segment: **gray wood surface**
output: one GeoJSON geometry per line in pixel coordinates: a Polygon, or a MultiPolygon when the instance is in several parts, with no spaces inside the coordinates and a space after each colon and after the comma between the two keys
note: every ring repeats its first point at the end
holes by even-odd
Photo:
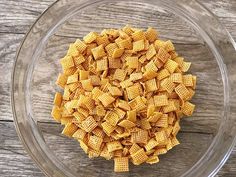
{"type": "MultiPolygon", "coordinates": [[[[24,150],[18,138],[14,127],[13,118],[10,105],[10,83],[11,71],[16,51],[19,46],[21,41],[31,25],[37,18],[54,0],[22,0],[20,3],[16,0],[1,0],[0,3],[0,176],[6,177],[11,176],[44,176],[24,150]]],[[[205,116],[219,117],[218,112],[214,112],[215,108],[208,107],[204,112],[197,111],[193,117],[194,123],[190,121],[183,121],[184,128],[179,136],[186,142],[183,146],[176,149],[176,153],[182,148],[190,148],[193,143],[200,139],[198,146],[202,148],[207,148],[207,143],[214,133],[215,127],[214,119],[211,126],[208,124],[209,128],[207,132],[204,127],[205,123],[205,116]],[[186,132],[191,134],[192,139],[187,139],[186,132]]],[[[54,148],[54,151],[59,154],[67,153],[78,145],[75,143],[69,146],[65,138],[56,136],[53,132],[60,130],[61,127],[50,124],[48,119],[44,119],[50,112],[48,105],[53,100],[47,95],[43,95],[37,96],[37,93],[34,98],[36,103],[33,107],[36,109],[43,106],[45,107],[44,112],[36,111],[42,115],[40,120],[42,129],[47,135],[45,140],[50,147],[54,148]],[[57,145],[55,148],[55,142],[57,145]]],[[[226,27],[236,41],[236,1],[232,0],[199,0],[212,11],[226,27]]],[[[236,146],[229,159],[216,176],[232,177],[236,176],[236,146]]],[[[76,31],[67,34],[62,30],[57,33],[58,37],[49,43],[50,47],[47,54],[53,57],[53,53],[57,50],[55,43],[60,42],[62,48],[69,43],[68,39],[62,36],[70,36],[72,42],[76,31]]],[[[200,93],[195,98],[198,102],[211,93],[216,99],[220,97],[222,93],[218,92],[212,88],[201,87],[200,93]]],[[[208,60],[211,56],[204,55],[204,58],[199,57],[200,55],[196,53],[194,59],[199,62],[204,61],[209,66],[215,65],[208,60]]],[[[181,52],[187,57],[191,55],[191,47],[196,47],[201,48],[201,45],[194,45],[181,52]]],[[[214,75],[220,78],[218,71],[213,68],[208,72],[208,76],[214,75]]],[[[76,154],[71,153],[66,157],[76,163],[78,158],[74,157],[76,154]]],[[[198,74],[198,63],[191,69],[198,74]]],[[[216,78],[209,84],[221,84],[216,78]]],[[[200,154],[200,150],[195,152],[192,158],[196,158],[200,154]]],[[[217,100],[207,100],[210,106],[217,100]]],[[[89,168],[94,168],[96,163],[91,163],[89,168]]],[[[78,23],[77,20],[65,27],[78,23]]],[[[177,47],[181,49],[181,40],[177,47]]],[[[189,163],[186,162],[179,170],[189,163]]],[[[207,54],[202,48],[202,54],[207,54]]],[[[214,105],[220,108],[222,105],[214,105]]],[[[171,158],[171,153],[170,155],[165,158],[171,158]]],[[[203,81],[198,83],[204,85],[203,81]]],[[[76,34],[77,37],[82,34],[76,34]]],[[[83,23],[83,20],[79,22],[83,23]]],[[[90,175],[88,170],[88,176],[90,175]]]]}

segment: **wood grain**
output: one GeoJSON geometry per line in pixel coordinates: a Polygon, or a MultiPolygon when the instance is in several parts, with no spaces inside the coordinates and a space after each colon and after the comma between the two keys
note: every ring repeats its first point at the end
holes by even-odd
{"type": "MultiPolygon", "coordinates": [[[[35,20],[54,0],[22,0],[20,3],[16,0],[1,0],[0,5],[0,79],[0,148],[0,176],[6,177],[11,176],[44,176],[25,152],[16,134],[12,120],[13,120],[10,104],[10,79],[12,66],[16,51],[24,35],[35,20]]],[[[200,138],[199,143],[207,143],[205,144],[195,144],[199,147],[206,148],[216,130],[217,119],[219,119],[221,110],[214,112],[215,108],[211,105],[215,105],[220,109],[222,105],[214,103],[222,96],[221,90],[214,90],[214,86],[220,86],[221,82],[219,75],[218,70],[214,69],[215,63],[212,63],[206,50],[201,50],[204,57],[201,58],[199,54],[192,55],[193,47],[201,48],[201,45],[189,46],[181,47],[181,39],[179,39],[177,48],[190,60],[197,60],[196,65],[191,69],[204,80],[199,80],[199,94],[195,97],[195,101],[198,102],[199,107],[194,116],[190,119],[185,119],[182,121],[183,129],[180,135],[184,144],[170,153],[178,152],[183,148],[190,148],[192,144],[197,142],[196,140],[200,138]],[[203,73],[199,71],[199,64],[201,61],[205,61],[207,66],[212,66],[210,72],[211,74],[207,76],[203,73]],[[204,120],[208,117],[218,117],[209,121],[206,129],[204,120]],[[210,83],[206,84],[207,77],[211,78],[217,76],[210,83]],[[209,107],[204,107],[201,101],[207,101],[209,107]],[[208,86],[214,84],[213,88],[208,86]],[[190,136],[195,138],[188,139],[190,136]]],[[[76,163],[78,159],[76,156],[81,153],[76,142],[70,142],[73,141],[59,135],[60,126],[45,123],[50,121],[50,109],[48,106],[52,101],[52,95],[55,89],[52,85],[44,94],[38,95],[45,87],[34,88],[34,108],[43,123],[40,123],[48,144],[57,155],[61,156],[62,160],[71,159],[76,163]],[[39,110],[40,107],[44,107],[44,112],[39,110]],[[71,152],[68,156],[65,154],[71,152]]],[[[236,1],[228,0],[208,0],[210,1],[199,0],[213,12],[226,27],[233,37],[236,39],[236,1]]],[[[72,19],[69,24],[66,24],[49,43],[50,47],[48,51],[43,55],[44,59],[49,56],[55,60],[65,52],[68,42],[74,41],[74,37],[79,37],[88,31],[82,31],[79,34],[76,30],[68,34],[64,30],[71,28],[79,23],[85,24],[87,16],[85,14],[82,19],[78,20],[72,19]],[[60,41],[61,48],[56,45],[60,41]],[[52,54],[57,52],[57,56],[52,54]],[[69,39],[63,36],[69,36],[69,39]]],[[[232,177],[236,176],[236,147],[229,159],[220,171],[217,176],[224,177],[232,177]]],[[[81,155],[90,167],[87,171],[87,176],[92,176],[90,170],[99,165],[99,161],[87,161],[85,156],[81,155]]],[[[189,165],[187,160],[183,165],[176,169],[176,174],[189,165]]],[[[196,161],[200,153],[200,150],[193,154],[196,161]]],[[[150,14],[146,13],[142,18],[144,20],[149,18],[150,14]]],[[[171,153],[163,157],[162,161],[165,161],[165,158],[171,158],[171,153]]],[[[174,34],[167,37],[174,37],[181,33],[178,31],[174,34]]],[[[188,40],[191,42],[197,42],[196,37],[188,40]]],[[[72,169],[77,170],[82,167],[73,166],[72,169]]],[[[40,82],[40,78],[35,78],[34,82],[40,82]]],[[[52,72],[54,79],[57,71],[52,72]]],[[[100,7],[99,11],[104,12],[103,7],[100,7]]],[[[162,18],[171,18],[163,14],[162,18]]],[[[100,17],[107,18],[107,13],[100,17]]],[[[41,73],[40,67],[35,72],[41,73]]],[[[131,167],[135,170],[139,173],[139,169],[131,167]]],[[[163,172],[160,168],[160,177],[163,172]]],[[[115,176],[112,172],[109,176],[115,176]]],[[[94,17],[92,11],[90,15],[94,17]]],[[[166,31],[161,29],[161,33],[166,31]]],[[[164,37],[168,36],[164,32],[164,37]]],[[[154,168],[146,166],[144,168],[154,168]]],[[[116,23],[125,23],[125,21],[116,23]]],[[[138,15],[136,19],[140,19],[138,15]]],[[[106,163],[108,166],[112,164],[106,163]]],[[[149,23],[154,25],[154,22],[149,23]]],[[[55,62],[50,63],[55,65],[55,62]]],[[[40,66],[47,66],[42,64],[40,66]]],[[[104,169],[106,166],[102,166],[104,169]]]]}

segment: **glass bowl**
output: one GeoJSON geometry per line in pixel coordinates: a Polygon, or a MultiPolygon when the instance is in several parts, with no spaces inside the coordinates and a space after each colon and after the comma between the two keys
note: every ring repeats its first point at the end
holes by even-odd
{"type": "Polygon", "coordinates": [[[224,164],[233,148],[235,140],[236,88],[236,67],[235,45],[233,39],[217,20],[211,12],[194,0],[86,0],[61,0],[56,2],[42,14],[34,24],[23,41],[16,58],[12,79],[12,104],[17,132],[25,148],[44,173],[49,176],[72,176],[100,177],[107,176],[115,177],[124,176],[144,176],[148,177],[161,176],[191,176],[198,177],[215,175],[220,168],[224,164]],[[193,101],[197,106],[193,116],[181,120],[181,131],[178,135],[181,144],[170,151],[165,155],[160,156],[160,163],[152,165],[131,166],[129,173],[113,173],[113,161],[108,161],[98,158],[90,160],[81,149],[78,142],[61,135],[62,126],[52,120],[50,115],[54,93],[59,88],[54,84],[58,74],[61,70],[58,60],[65,55],[69,44],[91,31],[100,31],[105,28],[118,28],[129,24],[135,27],[144,28],[150,26],[158,29],[162,39],[169,39],[173,41],[179,54],[184,56],[186,60],[192,62],[191,73],[197,75],[198,79],[196,94],[193,101]]]}

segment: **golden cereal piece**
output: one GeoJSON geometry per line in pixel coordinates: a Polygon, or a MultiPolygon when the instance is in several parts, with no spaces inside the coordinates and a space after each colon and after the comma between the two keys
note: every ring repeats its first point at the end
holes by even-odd
{"type": "Polygon", "coordinates": [[[134,143],[142,143],[146,144],[148,140],[148,131],[142,129],[136,132],[132,132],[131,135],[131,142],[134,143]]]}
{"type": "Polygon", "coordinates": [[[97,151],[93,149],[89,149],[88,153],[88,157],[91,158],[89,159],[99,157],[100,153],[100,151],[97,151]]]}
{"type": "Polygon", "coordinates": [[[162,114],[162,115],[157,121],[155,124],[157,127],[161,127],[166,128],[168,127],[168,114],[162,114]]]}
{"type": "Polygon", "coordinates": [[[134,122],[136,122],[136,110],[129,110],[131,111],[127,111],[127,120],[134,122]]]}
{"type": "Polygon", "coordinates": [[[193,76],[190,74],[186,74],[188,75],[183,75],[183,84],[187,87],[193,87],[194,83],[193,85],[193,76]]]}
{"type": "Polygon", "coordinates": [[[118,125],[127,129],[131,128],[135,126],[137,125],[132,122],[133,121],[126,120],[122,120],[118,125]]]}
{"type": "Polygon", "coordinates": [[[118,87],[110,86],[109,88],[108,86],[109,94],[110,92],[112,96],[122,96],[123,95],[121,91],[118,87]]]}
{"type": "Polygon", "coordinates": [[[127,73],[125,70],[121,69],[116,69],[115,74],[114,72],[113,79],[115,80],[124,81],[125,78],[127,73]]]}
{"type": "Polygon", "coordinates": [[[187,116],[191,116],[192,115],[195,108],[195,105],[187,101],[185,102],[184,103],[182,106],[181,110],[183,113],[184,114],[187,116]]]}
{"type": "Polygon", "coordinates": [[[109,64],[108,65],[110,69],[114,69],[113,68],[115,69],[123,67],[122,66],[122,64],[120,59],[112,58],[113,57],[108,57],[108,62],[109,64]]]}
{"type": "Polygon", "coordinates": [[[87,56],[91,56],[92,55],[92,51],[91,50],[96,47],[99,46],[95,43],[90,43],[89,45],[88,43],[86,50],[86,54],[87,56]]]}
{"type": "Polygon", "coordinates": [[[167,149],[165,148],[157,148],[159,149],[155,150],[154,155],[161,155],[167,153],[167,149]]]}
{"type": "Polygon", "coordinates": [[[183,67],[184,59],[183,57],[177,57],[173,59],[174,61],[178,63],[178,64],[181,69],[183,67]]]}
{"type": "Polygon", "coordinates": [[[156,79],[152,79],[145,82],[145,88],[147,92],[157,91],[158,89],[156,82],[156,79]]]}
{"type": "Polygon", "coordinates": [[[156,123],[154,122],[156,122],[162,117],[163,113],[159,112],[154,112],[154,114],[149,117],[148,120],[150,122],[156,123]]]}
{"type": "Polygon", "coordinates": [[[74,44],[79,52],[82,53],[84,52],[87,47],[87,46],[84,42],[79,39],[77,39],[74,44]]]}
{"type": "Polygon", "coordinates": [[[122,29],[125,33],[129,35],[129,36],[133,34],[131,33],[135,32],[132,30],[130,25],[127,25],[122,28],[122,29]]]}
{"type": "Polygon", "coordinates": [[[114,110],[118,115],[120,119],[123,119],[126,113],[126,112],[121,109],[117,108],[114,108],[114,110]]]}
{"type": "Polygon", "coordinates": [[[88,146],[93,149],[97,151],[99,151],[103,141],[103,138],[93,135],[94,136],[91,136],[89,137],[88,146]]]}
{"type": "Polygon", "coordinates": [[[132,81],[136,81],[142,79],[143,76],[141,72],[137,72],[139,73],[134,73],[130,74],[130,80],[132,81]]]}
{"type": "Polygon", "coordinates": [[[174,111],[178,110],[177,109],[175,105],[174,101],[170,101],[169,99],[168,104],[168,105],[163,107],[163,113],[168,113],[174,111]]]}
{"type": "Polygon", "coordinates": [[[134,165],[139,165],[145,162],[148,158],[148,157],[145,152],[143,148],[142,148],[133,154],[131,154],[131,155],[133,162],[134,165]]]}
{"type": "Polygon", "coordinates": [[[96,101],[98,102],[98,97],[102,95],[104,92],[99,89],[98,87],[94,87],[92,91],[92,98],[96,101]]]}
{"type": "Polygon", "coordinates": [[[153,137],[152,140],[151,138],[145,146],[146,151],[149,151],[154,148],[158,145],[158,143],[153,137]]]}
{"type": "Polygon", "coordinates": [[[129,111],[131,109],[127,101],[121,100],[120,99],[117,106],[122,109],[126,111],[129,111]]]}
{"type": "Polygon", "coordinates": [[[99,100],[102,102],[103,106],[107,107],[108,105],[115,101],[115,98],[113,97],[108,93],[106,93],[102,94],[102,95],[98,97],[98,101],[99,100]]]}
{"type": "Polygon", "coordinates": [[[92,49],[91,50],[93,56],[95,60],[96,60],[105,56],[106,56],[106,55],[103,45],[99,45],[99,46],[92,49]]]}
{"type": "Polygon", "coordinates": [[[151,46],[150,44],[146,53],[146,58],[149,60],[156,55],[156,50],[153,44],[151,44],[151,46]]]}
{"type": "Polygon", "coordinates": [[[81,129],[77,129],[77,131],[71,136],[76,139],[83,140],[87,133],[87,132],[81,129]]]}
{"type": "Polygon", "coordinates": [[[64,89],[63,98],[63,99],[68,101],[70,98],[70,91],[68,86],[66,85],[64,89]]]}
{"type": "Polygon", "coordinates": [[[148,70],[144,72],[143,77],[145,80],[149,80],[154,78],[158,76],[158,73],[152,70],[148,70]]]}
{"type": "Polygon", "coordinates": [[[106,112],[106,111],[102,105],[98,105],[97,107],[96,105],[96,114],[99,116],[105,116],[106,112]]]}
{"type": "Polygon", "coordinates": [[[77,82],[79,78],[78,74],[75,74],[68,76],[67,80],[67,84],[69,84],[77,82]]]}
{"type": "Polygon", "coordinates": [[[99,76],[95,75],[91,75],[90,74],[89,79],[91,79],[91,82],[93,86],[99,86],[101,82],[101,80],[99,76]]]}
{"type": "Polygon", "coordinates": [[[114,126],[113,126],[107,122],[106,121],[101,124],[101,125],[105,133],[109,135],[117,128],[114,126]]]}
{"type": "Polygon", "coordinates": [[[79,140],[80,144],[80,146],[84,151],[87,155],[89,147],[87,146],[85,142],[82,141],[84,140],[79,140]]]}
{"type": "Polygon", "coordinates": [[[85,62],[85,59],[83,55],[78,55],[80,56],[74,57],[74,62],[75,66],[78,66],[84,62],[85,62]]]}
{"type": "Polygon", "coordinates": [[[95,41],[97,37],[98,34],[95,32],[91,32],[89,33],[85,36],[83,38],[84,42],[87,43],[91,43],[95,41]]]}
{"type": "Polygon", "coordinates": [[[146,39],[145,34],[143,31],[144,30],[138,30],[133,33],[132,34],[132,39],[135,41],[142,40],[146,39]]]}
{"type": "Polygon", "coordinates": [[[105,158],[106,160],[110,160],[112,157],[112,153],[109,153],[107,147],[108,146],[104,146],[100,154],[100,156],[105,158]]]}
{"type": "Polygon", "coordinates": [[[156,140],[159,144],[167,141],[168,138],[166,133],[163,129],[162,131],[159,131],[155,133],[155,138],[156,140]]]}
{"type": "Polygon", "coordinates": [[[61,93],[57,92],[56,91],[56,95],[55,93],[53,104],[56,106],[60,107],[62,102],[62,97],[61,93]]]}
{"type": "Polygon", "coordinates": [[[139,62],[138,57],[127,57],[126,60],[126,64],[129,68],[133,68],[134,69],[138,68],[139,62]]]}
{"type": "Polygon", "coordinates": [[[131,100],[135,98],[140,95],[139,86],[138,85],[134,85],[132,86],[126,88],[126,89],[129,100],[131,100]]]}
{"type": "Polygon", "coordinates": [[[72,57],[70,56],[66,56],[60,60],[61,65],[63,69],[64,70],[68,69],[74,66],[74,61],[72,57]]]}
{"type": "Polygon", "coordinates": [[[145,130],[148,130],[152,128],[150,122],[146,119],[141,119],[139,123],[140,123],[140,127],[145,130]]]}
{"type": "Polygon", "coordinates": [[[130,38],[126,38],[128,39],[119,40],[121,41],[116,41],[116,43],[119,47],[120,48],[128,49],[131,50],[133,46],[130,38]]]}
{"type": "Polygon", "coordinates": [[[176,121],[173,127],[172,133],[175,137],[176,136],[180,129],[181,128],[179,124],[179,121],[176,121]]]}
{"type": "Polygon", "coordinates": [[[154,43],[155,48],[157,51],[161,48],[164,48],[165,47],[164,43],[165,45],[165,41],[161,40],[155,40],[154,43]]]}
{"type": "Polygon", "coordinates": [[[119,120],[119,116],[113,111],[108,111],[105,116],[104,119],[105,120],[110,124],[113,126],[117,126],[115,125],[117,124],[119,120]]]}
{"type": "Polygon", "coordinates": [[[155,108],[154,103],[153,105],[149,105],[147,111],[147,116],[148,118],[153,115],[155,111],[155,108]]]}
{"type": "Polygon", "coordinates": [[[145,33],[145,35],[146,39],[150,42],[154,42],[158,37],[158,32],[154,29],[150,27],[149,27],[145,33]]]}
{"type": "Polygon", "coordinates": [[[158,51],[157,55],[156,55],[158,59],[159,59],[164,63],[169,59],[171,58],[170,54],[163,48],[161,47],[158,51]]]}
{"type": "Polygon", "coordinates": [[[67,56],[70,56],[75,57],[79,55],[79,52],[74,44],[70,44],[69,48],[67,52],[67,56]]]}
{"type": "Polygon", "coordinates": [[[186,72],[188,71],[191,65],[191,62],[183,62],[183,66],[181,67],[181,71],[186,72]]]}
{"type": "Polygon", "coordinates": [[[96,69],[98,71],[104,71],[108,69],[108,63],[107,58],[102,58],[104,59],[97,60],[96,63],[97,64],[96,69]]]}
{"type": "Polygon", "coordinates": [[[133,143],[129,150],[129,152],[131,155],[135,153],[142,148],[138,145],[139,144],[133,143]]]}
{"type": "Polygon", "coordinates": [[[87,118],[82,114],[83,113],[78,112],[74,112],[73,115],[79,123],[83,123],[81,122],[87,118]]]}
{"type": "Polygon", "coordinates": [[[84,131],[85,130],[86,132],[90,132],[95,128],[96,128],[98,124],[97,123],[92,116],[87,117],[84,121],[83,120],[81,124],[84,131]]]}
{"type": "Polygon", "coordinates": [[[144,44],[144,40],[142,40],[144,39],[133,42],[133,52],[136,52],[144,50],[145,46],[144,44]]]}
{"type": "Polygon", "coordinates": [[[108,56],[112,57],[112,56],[116,49],[118,49],[118,47],[116,43],[112,43],[108,44],[105,48],[106,52],[107,52],[108,56]]]}
{"type": "Polygon", "coordinates": [[[166,95],[158,95],[154,96],[154,102],[155,106],[160,107],[160,106],[164,106],[168,105],[168,99],[166,95]]]}
{"type": "Polygon", "coordinates": [[[117,58],[121,57],[124,51],[124,48],[115,48],[112,54],[112,58],[117,58]]]}
{"type": "Polygon", "coordinates": [[[89,71],[81,70],[79,72],[79,80],[82,81],[80,80],[84,80],[88,79],[89,73],[89,71]]]}
{"type": "Polygon", "coordinates": [[[121,30],[118,31],[119,33],[120,38],[124,39],[129,38],[129,35],[123,31],[121,30]]]}
{"type": "Polygon", "coordinates": [[[174,83],[182,83],[183,81],[183,75],[180,73],[172,73],[170,76],[170,80],[174,83]]]}
{"type": "Polygon", "coordinates": [[[136,109],[136,111],[140,111],[146,108],[147,106],[143,100],[139,95],[138,97],[137,97],[131,101],[130,100],[129,104],[132,109],[136,109]]]}
{"type": "Polygon", "coordinates": [[[81,90],[82,86],[80,82],[76,82],[68,85],[70,91],[75,94],[77,92],[75,92],[79,87],[81,90]]]}
{"type": "Polygon", "coordinates": [[[186,88],[184,84],[179,84],[175,89],[175,91],[179,97],[183,100],[186,100],[189,96],[190,93],[188,89],[186,88]]]}
{"type": "Polygon", "coordinates": [[[63,134],[69,137],[73,137],[71,136],[76,132],[78,128],[75,124],[71,123],[67,123],[69,124],[66,124],[62,132],[62,134],[63,134]]]}
{"type": "Polygon", "coordinates": [[[112,152],[118,150],[123,149],[123,147],[121,143],[119,142],[121,141],[111,141],[113,142],[108,142],[107,144],[108,152],[112,152]]]}
{"type": "Polygon", "coordinates": [[[178,66],[178,63],[173,60],[169,59],[168,59],[165,64],[164,67],[166,69],[171,73],[175,73],[174,72],[178,66]]]}
{"type": "Polygon", "coordinates": [[[82,80],[80,81],[84,90],[88,91],[92,91],[93,90],[93,86],[91,82],[91,79],[85,79],[87,80],[82,80]]]}
{"type": "Polygon", "coordinates": [[[133,85],[133,83],[130,79],[126,79],[128,80],[125,80],[121,82],[120,81],[120,85],[123,89],[133,85]]]}
{"type": "Polygon", "coordinates": [[[158,80],[162,80],[169,76],[170,76],[170,74],[168,70],[164,68],[165,69],[160,70],[157,75],[158,80]]]}
{"type": "Polygon", "coordinates": [[[151,70],[155,72],[157,72],[158,69],[154,62],[151,60],[150,62],[145,65],[145,69],[147,70],[151,70]]]}
{"type": "Polygon", "coordinates": [[[159,162],[159,159],[157,155],[152,155],[154,156],[148,157],[148,160],[147,158],[146,163],[150,164],[154,164],[159,162]]]}
{"type": "Polygon", "coordinates": [[[129,161],[128,157],[118,157],[114,158],[114,171],[117,172],[125,172],[129,171],[129,161]]]}
{"type": "Polygon", "coordinates": [[[55,120],[59,122],[60,122],[61,117],[62,117],[60,108],[57,106],[53,106],[53,108],[51,114],[51,115],[54,119],[55,120]]]}
{"type": "Polygon", "coordinates": [[[171,93],[175,88],[175,84],[169,79],[171,78],[167,78],[163,80],[162,80],[160,84],[161,87],[169,93],[171,93]]]}
{"type": "Polygon", "coordinates": [[[58,76],[57,81],[56,79],[56,84],[62,88],[64,88],[66,84],[67,80],[68,77],[64,74],[61,74],[61,72],[58,76]]]}
{"type": "Polygon", "coordinates": [[[164,47],[167,52],[174,51],[175,49],[174,45],[173,44],[170,40],[164,42],[164,47]]]}
{"type": "Polygon", "coordinates": [[[106,46],[110,43],[109,39],[107,35],[102,35],[104,36],[97,36],[96,41],[96,42],[98,45],[102,45],[102,43],[105,47],[106,46]]]}

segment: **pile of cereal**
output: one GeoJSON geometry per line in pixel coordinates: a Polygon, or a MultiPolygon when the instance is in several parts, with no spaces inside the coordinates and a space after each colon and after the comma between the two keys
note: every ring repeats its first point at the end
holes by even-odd
{"type": "Polygon", "coordinates": [[[121,29],[105,29],[99,34],[95,32],[91,32],[84,37],[83,40],[77,39],[75,43],[71,44],[65,57],[60,60],[63,69],[63,73],[59,74],[56,84],[64,89],[64,94],[56,93],[52,113],[52,117],[65,126],[62,133],[79,141],[81,147],[88,156],[92,158],[101,156],[108,160],[114,159],[114,171],[117,172],[129,171],[129,160],[135,165],[139,165],[145,162],[151,164],[159,162],[158,156],[165,153],[173,147],[179,144],[176,136],[180,128],[179,122],[182,115],[191,116],[194,110],[195,105],[189,102],[195,92],[196,82],[196,76],[189,74],[184,74],[190,68],[191,62],[184,62],[184,58],[178,56],[174,46],[170,40],[166,41],[158,39],[158,34],[156,30],[150,27],[145,31],[127,25],[121,29]]]}

